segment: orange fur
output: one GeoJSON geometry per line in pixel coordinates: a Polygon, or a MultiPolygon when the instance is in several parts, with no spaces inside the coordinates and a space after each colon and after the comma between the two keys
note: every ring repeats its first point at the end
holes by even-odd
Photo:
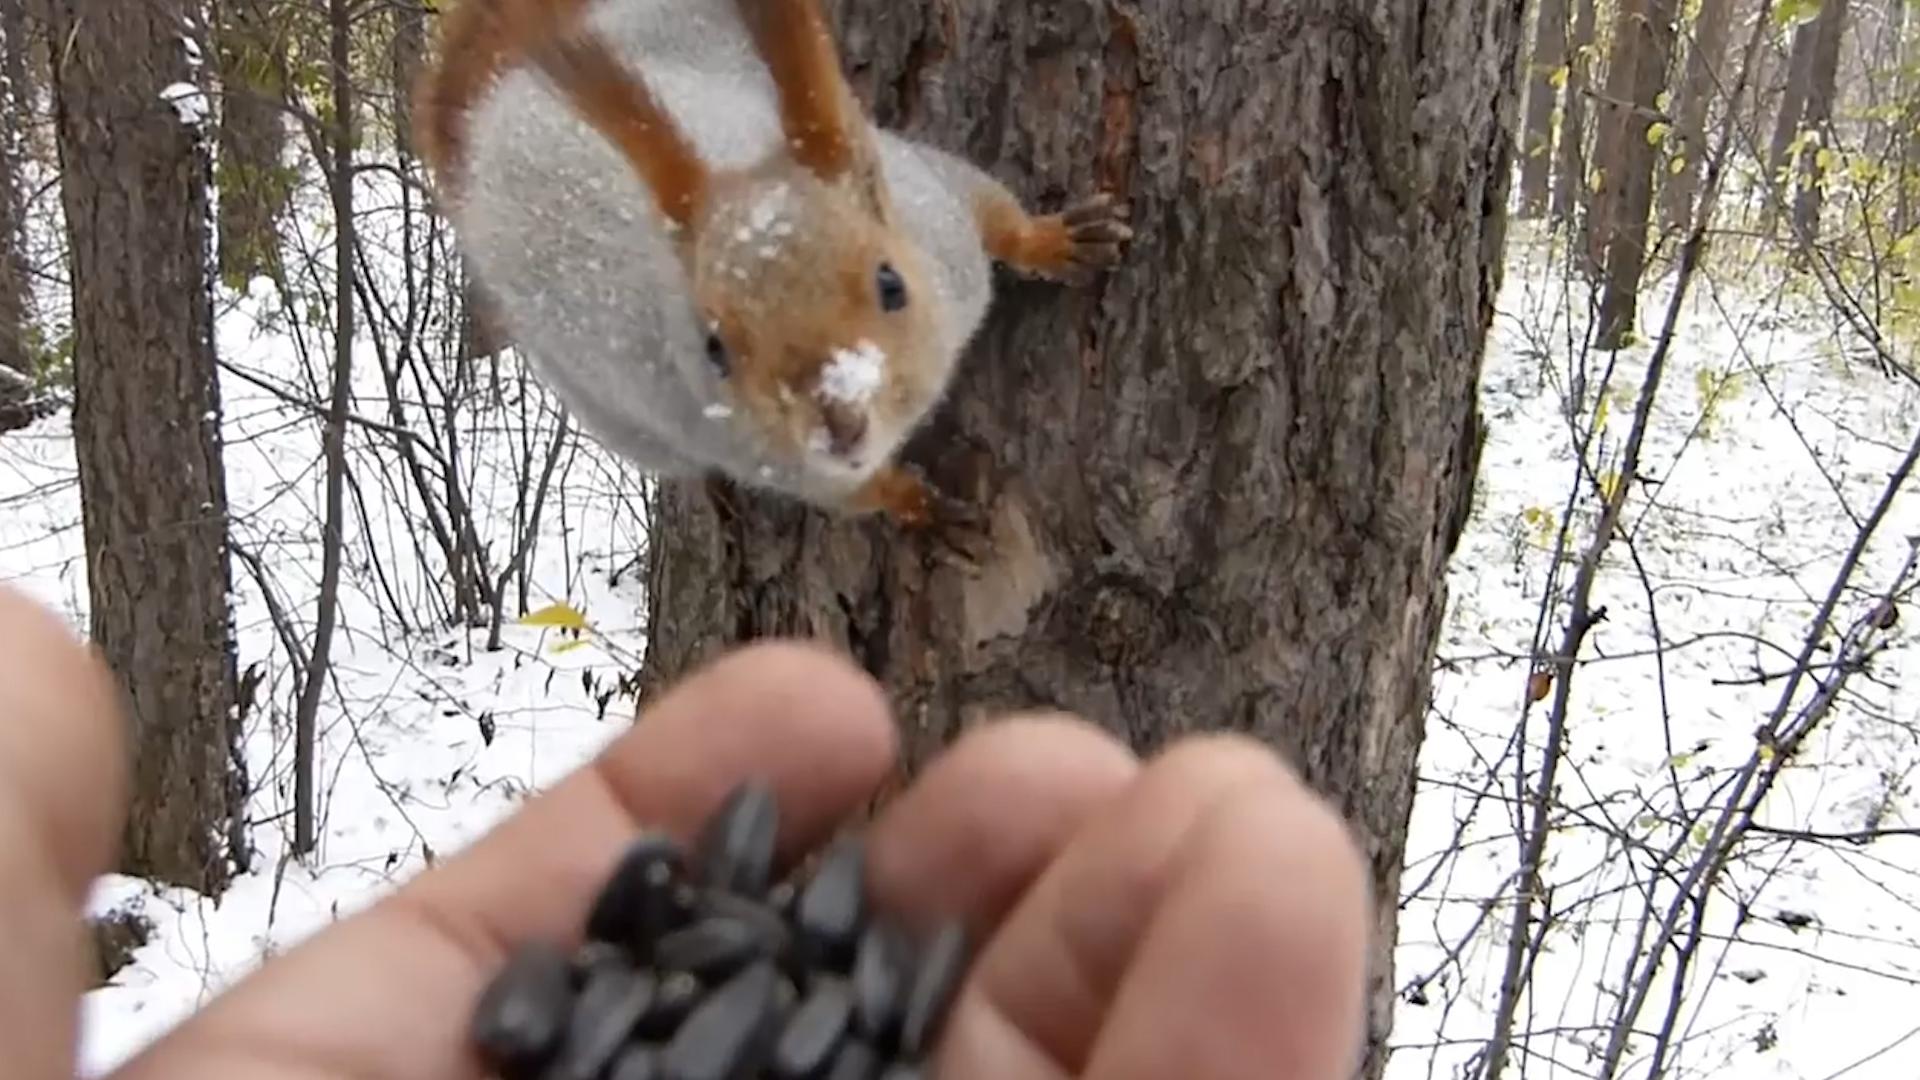
{"type": "Polygon", "coordinates": [[[1061,276],[1070,270],[1075,252],[1075,244],[1062,215],[1034,218],[1015,200],[995,192],[984,192],[976,198],[976,212],[985,249],[990,257],[1022,272],[1047,276],[1061,276]]]}
{"type": "Polygon", "coordinates": [[[467,118],[498,76],[516,63],[533,62],[565,93],[575,109],[621,150],[654,193],[664,213],[683,226],[690,222],[709,179],[708,171],[673,120],[661,109],[643,81],[626,72],[600,41],[574,30],[590,0],[462,0],[444,19],[438,60],[423,76],[416,92],[417,140],[440,185],[457,191],[467,165],[467,118]]]}
{"type": "Polygon", "coordinates": [[[745,0],[739,6],[756,48],[779,93],[782,125],[794,159],[823,179],[832,180],[867,169],[869,153],[864,116],[844,78],[834,41],[818,0],[745,0]]]}
{"type": "Polygon", "coordinates": [[[641,80],[626,72],[601,41],[582,35],[551,38],[530,50],[533,61],[564,92],[577,111],[621,151],[649,187],[665,216],[684,228],[692,224],[710,183],[709,170],[680,129],[641,80]]]}
{"type": "Polygon", "coordinates": [[[923,479],[916,474],[896,464],[890,464],[878,469],[849,500],[849,508],[859,512],[883,512],[905,528],[923,528],[933,523],[934,513],[933,499],[923,479]]]}
{"type": "Polygon", "coordinates": [[[440,186],[456,190],[466,165],[467,147],[466,117],[500,73],[517,59],[524,30],[543,20],[554,25],[571,21],[586,5],[588,0],[460,0],[441,19],[437,60],[422,73],[414,91],[415,138],[440,186]]]}

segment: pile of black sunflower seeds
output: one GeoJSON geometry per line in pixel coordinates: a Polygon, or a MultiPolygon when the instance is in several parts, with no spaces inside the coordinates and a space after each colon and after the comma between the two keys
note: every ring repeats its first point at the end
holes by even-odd
{"type": "Polygon", "coordinates": [[[642,834],[621,858],[589,913],[584,944],[570,955],[551,944],[527,944],[514,953],[481,996],[469,1031],[485,1063],[505,1080],[919,1080],[971,958],[964,929],[950,922],[919,938],[875,912],[866,888],[864,848],[858,837],[841,838],[820,855],[806,880],[773,881],[779,812],[770,787],[753,780],[734,789],[706,825],[691,852],[665,836],[642,834]]]}

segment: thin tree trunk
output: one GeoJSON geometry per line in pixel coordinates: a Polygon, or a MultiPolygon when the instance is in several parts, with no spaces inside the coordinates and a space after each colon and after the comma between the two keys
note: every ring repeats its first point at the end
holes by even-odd
{"type": "Polygon", "coordinates": [[[1583,208],[1590,203],[1586,148],[1587,116],[1587,92],[1591,63],[1584,52],[1594,41],[1596,22],[1595,0],[1576,0],[1574,27],[1568,45],[1568,76],[1565,89],[1565,105],[1560,126],[1551,214],[1554,221],[1564,225],[1575,224],[1583,208]]]}
{"type": "Polygon", "coordinates": [[[1640,281],[1646,261],[1656,148],[1648,138],[1658,97],[1664,85],[1673,39],[1672,0],[1623,0],[1616,15],[1607,84],[1600,110],[1599,166],[1603,175],[1602,190],[1592,218],[1595,255],[1605,270],[1595,343],[1600,348],[1618,348],[1630,338],[1634,325],[1640,281]]]}
{"type": "MultiPolygon", "coordinates": [[[[0,366],[27,377],[35,370],[28,334],[32,311],[29,270],[25,240],[25,192],[19,171],[26,158],[25,131],[31,112],[32,88],[26,75],[27,26],[23,6],[11,3],[0,17],[0,366]]],[[[0,412],[9,408],[10,401],[7,389],[0,385],[0,412]]]]}
{"type": "Polygon", "coordinates": [[[132,727],[132,800],[124,835],[123,870],[212,893],[224,886],[228,872],[216,834],[230,813],[227,768],[235,697],[225,491],[209,281],[206,98],[182,41],[183,28],[198,24],[199,4],[189,0],[99,3],[94,0],[53,0],[50,25],[57,43],[56,113],[73,280],[75,436],[86,546],[92,636],[127,691],[132,727]]]}
{"type": "MultiPolygon", "coordinates": [[[[1815,35],[1809,70],[1803,122],[1805,130],[1820,136],[1819,146],[1824,146],[1832,137],[1831,125],[1840,52],[1848,13],[1847,0],[1826,0],[1812,27],[1815,35]]],[[[1804,251],[1818,241],[1820,209],[1823,204],[1821,158],[1817,148],[1810,148],[1801,156],[1793,218],[1795,244],[1804,251]]]]}
{"type": "Polygon", "coordinates": [[[1520,216],[1531,218],[1540,216],[1548,208],[1551,167],[1554,160],[1554,114],[1565,79],[1560,72],[1567,63],[1568,10],[1566,0],[1540,0],[1536,26],[1533,58],[1527,94],[1524,132],[1520,148],[1522,158],[1520,216]]]}
{"type": "Polygon", "coordinates": [[[344,516],[343,495],[345,475],[344,437],[350,389],[354,325],[353,252],[356,241],[352,161],[355,105],[350,68],[351,27],[346,0],[329,0],[330,48],[333,116],[328,170],[335,224],[335,344],[330,405],[323,442],[326,464],[322,578],[317,605],[314,640],[297,707],[295,741],[295,854],[311,852],[315,843],[313,786],[317,712],[329,671],[331,641],[337,618],[344,516]]]}
{"type": "Polygon", "coordinates": [[[1501,272],[1520,5],[1479,0],[1372,20],[1348,3],[1111,6],[1074,0],[1048,7],[984,0],[929,18],[887,0],[844,0],[837,20],[880,121],[970,155],[1043,204],[1101,184],[1130,200],[1140,232],[1125,264],[1091,291],[1008,284],[961,371],[953,396],[908,456],[985,512],[995,544],[976,577],[878,522],[838,523],[790,504],[698,482],[663,486],[649,552],[651,636],[641,684],[656,689],[729,642],[781,633],[840,641],[890,689],[912,766],[992,712],[1036,705],[1074,709],[1148,751],[1181,733],[1218,728],[1251,732],[1285,751],[1345,812],[1371,854],[1377,914],[1367,1075],[1379,1076],[1393,1007],[1392,962],[1399,879],[1434,644],[1446,609],[1443,571],[1469,510],[1478,443],[1476,379],[1501,272]]]}
{"type": "Polygon", "coordinates": [[[222,93],[219,134],[219,270],[228,285],[241,289],[254,275],[270,272],[279,251],[277,228],[291,193],[290,178],[280,162],[287,138],[280,105],[284,94],[278,74],[276,29],[259,0],[221,0],[217,36],[222,93]]]}
{"type": "Polygon", "coordinates": [[[1778,210],[1787,195],[1791,181],[1789,153],[1800,129],[1813,68],[1813,59],[1817,37],[1815,26],[1816,21],[1798,25],[1793,35],[1786,76],[1776,114],[1767,157],[1767,175],[1768,193],[1763,200],[1761,232],[1772,233],[1778,210]]]}
{"type": "Polygon", "coordinates": [[[1733,0],[1703,0],[1688,44],[1686,65],[1676,93],[1675,138],[1678,167],[1669,174],[1662,189],[1663,222],[1668,229],[1683,230],[1689,224],[1706,146],[1706,124],[1712,104],[1731,82],[1721,71],[1732,21],[1733,0]]]}
{"type": "Polygon", "coordinates": [[[1920,180],[1920,76],[1920,27],[1916,27],[1916,12],[1920,10],[1914,3],[1903,4],[1902,55],[1900,93],[1903,104],[1899,137],[1901,141],[1897,210],[1895,234],[1903,236],[1914,228],[1914,195],[1909,188],[1920,180]]]}
{"type": "Polygon", "coordinates": [[[394,0],[392,11],[394,23],[390,49],[390,58],[394,105],[393,116],[395,143],[401,157],[411,162],[415,157],[412,136],[412,95],[427,55],[426,9],[422,0],[394,0]]]}

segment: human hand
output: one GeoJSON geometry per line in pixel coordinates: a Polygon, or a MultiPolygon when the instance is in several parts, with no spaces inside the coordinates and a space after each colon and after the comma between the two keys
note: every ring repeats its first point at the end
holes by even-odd
{"type": "MultiPolygon", "coordinates": [[[[954,1080],[1152,1079],[1344,1080],[1354,1069],[1362,1029],[1369,894],[1364,868],[1338,819],[1265,749],[1237,737],[1190,738],[1144,764],[1100,730],[1064,716],[1026,716],[977,728],[944,754],[872,824],[869,871],[882,903],[913,918],[963,917],[985,939],[940,1046],[938,1075],[954,1080]]],[[[536,799],[471,847],[259,969],[114,1074],[124,1080],[179,1076],[265,1080],[335,1076],[438,1080],[484,1075],[466,1039],[474,999],[513,945],[530,939],[575,940],[589,902],[638,827],[659,827],[687,841],[728,790],[751,774],[770,781],[782,805],[782,850],[789,859],[820,844],[877,787],[895,759],[895,734],[879,687],[849,664],[809,647],[769,643],[733,653],[666,693],[595,761],[536,799]]],[[[109,868],[124,806],[121,716],[110,677],[53,616],[0,587],[0,956],[0,1037],[25,1077],[71,1076],[77,998],[84,986],[85,944],[79,912],[91,879],[109,868]]]]}

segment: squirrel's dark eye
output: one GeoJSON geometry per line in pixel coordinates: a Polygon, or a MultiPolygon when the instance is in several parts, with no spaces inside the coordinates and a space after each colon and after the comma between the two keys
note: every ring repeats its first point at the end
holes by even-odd
{"type": "Polygon", "coordinates": [[[876,272],[876,284],[881,306],[884,311],[891,312],[899,311],[908,305],[908,297],[906,283],[895,269],[888,263],[882,262],[876,272]]]}
{"type": "Polygon", "coordinates": [[[706,340],[706,354],[709,362],[723,378],[730,374],[730,360],[727,348],[717,333],[710,333],[706,340]]]}

